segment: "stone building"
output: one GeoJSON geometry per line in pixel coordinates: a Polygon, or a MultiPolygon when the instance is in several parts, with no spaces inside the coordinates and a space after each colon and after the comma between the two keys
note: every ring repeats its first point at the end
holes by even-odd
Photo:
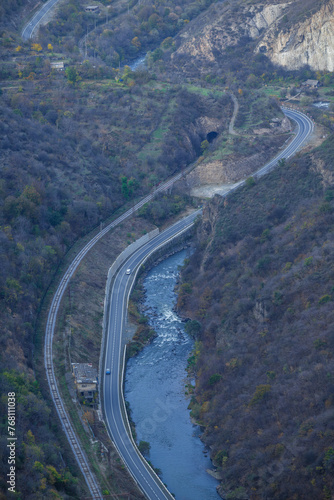
{"type": "Polygon", "coordinates": [[[73,375],[75,379],[75,384],[78,395],[88,400],[93,400],[96,393],[98,389],[98,377],[97,370],[93,367],[91,363],[72,363],[72,367],[73,375]]]}

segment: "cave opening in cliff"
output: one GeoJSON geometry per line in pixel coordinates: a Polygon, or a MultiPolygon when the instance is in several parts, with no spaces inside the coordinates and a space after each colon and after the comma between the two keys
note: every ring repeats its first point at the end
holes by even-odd
{"type": "Polygon", "coordinates": [[[212,143],[214,139],[218,136],[218,133],[216,131],[212,131],[207,134],[207,141],[210,143],[212,143]]]}

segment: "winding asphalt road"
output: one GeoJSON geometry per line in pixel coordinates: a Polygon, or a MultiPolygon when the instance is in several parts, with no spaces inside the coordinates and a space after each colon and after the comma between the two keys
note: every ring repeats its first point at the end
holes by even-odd
{"type": "Polygon", "coordinates": [[[279,160],[284,158],[288,159],[296,153],[304,144],[307,139],[314,130],[314,125],[312,120],[305,114],[295,110],[287,108],[281,108],[287,117],[295,121],[297,124],[298,129],[295,137],[287,147],[271,161],[258,171],[255,175],[259,177],[267,173],[274,168],[279,160]]]}
{"type": "Polygon", "coordinates": [[[50,0],[45,4],[44,4],[42,8],[38,11],[24,28],[21,35],[23,40],[25,41],[33,37],[33,34],[38,25],[45,15],[47,15],[50,11],[59,1],[60,0],[50,0]]]}
{"type": "MultiPolygon", "coordinates": [[[[132,476],[142,491],[149,500],[172,500],[173,497],[141,456],[130,434],[126,415],[123,391],[124,357],[122,350],[122,338],[128,298],[137,273],[140,266],[148,256],[165,243],[193,224],[195,219],[201,212],[200,210],[178,222],[154,238],[130,256],[128,260],[121,266],[115,278],[111,293],[108,315],[108,322],[103,384],[104,412],[109,433],[118,451],[132,476]],[[131,275],[126,274],[126,269],[131,269],[131,275]]],[[[271,161],[255,173],[253,177],[261,177],[274,168],[281,159],[287,159],[294,155],[305,142],[313,130],[313,122],[304,114],[294,110],[284,109],[286,115],[297,123],[297,130],[295,136],[288,146],[271,161]]],[[[241,181],[227,192],[225,196],[245,183],[245,181],[241,181]]]]}
{"type": "MultiPolygon", "coordinates": [[[[150,500],[172,498],[155,474],[148,467],[138,454],[134,443],[127,437],[126,418],[124,414],[122,385],[124,364],[121,355],[121,342],[126,302],[130,286],[134,278],[133,274],[129,276],[124,273],[125,267],[132,267],[134,271],[144,255],[138,252],[131,256],[129,261],[121,268],[115,279],[115,286],[112,293],[111,317],[109,323],[111,331],[107,338],[106,358],[109,368],[113,370],[111,375],[106,375],[103,382],[104,388],[105,414],[110,435],[124,460],[127,467],[141,489],[150,500]]],[[[92,498],[101,499],[102,495],[88,460],[74,429],[61,396],[54,370],[53,357],[53,340],[60,304],[71,278],[82,260],[96,243],[108,232],[130,216],[146,203],[152,200],[157,193],[167,190],[179,179],[183,176],[184,172],[178,174],[160,185],[155,191],[144,198],[133,207],[108,225],[88,242],[76,256],[65,272],[53,297],[46,326],[45,341],[44,362],[51,396],[54,403],[63,428],[86,482],[92,498]]],[[[288,117],[296,121],[298,126],[296,135],[284,151],[279,154],[274,160],[260,170],[256,175],[262,175],[274,167],[279,159],[292,156],[305,141],[313,129],[313,124],[310,119],[301,113],[290,110],[284,110],[288,117]]],[[[188,224],[192,224],[191,219],[178,222],[179,226],[174,226],[161,234],[140,250],[148,253],[161,244],[164,238],[171,237],[188,224]]],[[[241,181],[238,186],[234,186],[230,191],[243,184],[241,181]]]]}
{"type": "Polygon", "coordinates": [[[112,287],[110,305],[108,316],[108,337],[107,337],[104,374],[107,369],[111,371],[110,375],[105,375],[103,389],[104,409],[108,428],[114,443],[119,453],[131,474],[147,498],[157,500],[173,500],[172,496],[166,489],[162,483],[138,452],[124,424],[126,417],[122,388],[123,375],[121,371],[123,367],[122,333],[128,297],[132,283],[135,281],[135,273],[125,274],[128,268],[136,270],[142,262],[152,251],[192,225],[200,210],[199,210],[164,231],[139,249],[123,264],[118,272],[112,287]]]}
{"type": "MultiPolygon", "coordinates": [[[[288,118],[296,122],[297,126],[297,130],[292,141],[290,141],[287,147],[263,167],[253,174],[253,178],[258,178],[266,174],[275,168],[280,160],[286,159],[287,160],[291,157],[296,154],[298,150],[302,147],[314,130],[314,123],[308,116],[301,112],[290,108],[283,107],[282,110],[288,118]]],[[[223,194],[222,196],[226,196],[234,190],[245,184],[245,180],[242,180],[233,185],[230,190],[223,194]]]]}

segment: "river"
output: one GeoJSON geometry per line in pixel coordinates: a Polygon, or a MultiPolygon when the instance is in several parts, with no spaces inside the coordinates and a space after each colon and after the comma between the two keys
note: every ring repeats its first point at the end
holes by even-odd
{"type": "Polygon", "coordinates": [[[128,64],[128,65],[132,71],[136,71],[138,69],[143,69],[145,68],[145,64],[146,54],[139,57],[139,58],[128,64]]]}
{"type": "Polygon", "coordinates": [[[128,361],[126,369],[125,388],[125,398],[129,402],[137,432],[137,439],[149,442],[151,447],[148,458],[154,466],[161,470],[161,479],[175,496],[176,500],[216,500],[221,499],[216,491],[217,481],[205,471],[213,467],[205,447],[199,438],[200,428],[191,423],[188,407],[189,400],[185,393],[187,359],[193,346],[193,340],[188,337],[184,330],[184,325],[173,310],[176,300],[174,289],[178,275],[178,266],[182,265],[187,251],[182,251],[168,258],[153,268],[144,280],[146,314],[150,324],[158,335],[149,346],[145,347],[141,353],[128,361]]]}

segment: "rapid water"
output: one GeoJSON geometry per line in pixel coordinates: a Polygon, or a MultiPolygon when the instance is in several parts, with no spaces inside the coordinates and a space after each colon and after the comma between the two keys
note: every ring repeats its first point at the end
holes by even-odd
{"type": "Polygon", "coordinates": [[[136,71],[137,69],[141,69],[145,68],[145,64],[146,54],[142,56],[141,56],[137,59],[128,65],[132,71],[136,71]]]}
{"type": "Polygon", "coordinates": [[[176,300],[174,289],[178,275],[178,266],[182,265],[187,251],[182,251],[163,261],[151,270],[144,281],[146,314],[157,335],[153,342],[134,358],[127,362],[125,385],[125,398],[130,404],[133,420],[136,426],[138,440],[148,441],[151,446],[148,458],[154,466],[162,470],[161,479],[178,500],[216,500],[221,499],[216,491],[217,481],[205,471],[213,466],[199,437],[200,429],[191,423],[188,407],[189,399],[185,396],[186,372],[187,360],[193,346],[193,342],[184,331],[184,325],[173,310],[176,300]]]}

